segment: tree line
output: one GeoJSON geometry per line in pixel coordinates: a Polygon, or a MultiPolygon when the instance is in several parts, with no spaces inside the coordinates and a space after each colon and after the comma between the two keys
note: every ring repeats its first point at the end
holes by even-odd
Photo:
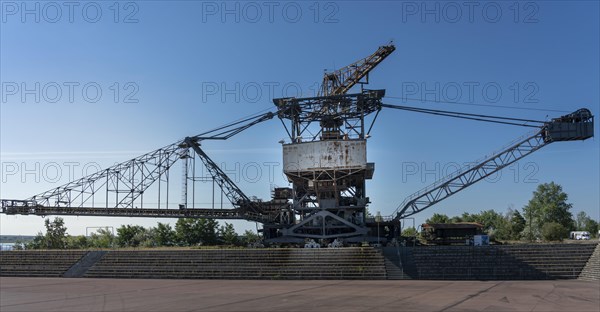
{"type": "MultiPolygon", "coordinates": [[[[597,237],[599,226],[598,222],[589,217],[584,211],[579,212],[574,218],[571,211],[573,205],[567,202],[569,197],[558,184],[552,182],[538,185],[532,197],[521,210],[509,208],[507,212],[503,214],[490,209],[473,214],[466,212],[459,216],[450,217],[444,214],[435,214],[426,220],[426,223],[441,223],[474,222],[482,224],[484,233],[496,240],[558,241],[568,237],[570,231],[588,231],[593,237],[597,237]]],[[[416,229],[408,228],[403,231],[402,236],[413,237],[417,235],[416,229]]]]}
{"type": "Polygon", "coordinates": [[[39,232],[32,241],[22,244],[15,244],[16,248],[35,249],[76,249],[99,248],[114,248],[143,247],[147,248],[177,246],[213,246],[217,245],[238,246],[245,246],[261,241],[260,236],[253,231],[247,230],[241,236],[237,234],[232,224],[228,223],[221,225],[215,220],[206,219],[184,218],[178,220],[174,228],[168,223],[159,223],[154,227],[147,228],[137,225],[123,225],[116,229],[116,235],[107,228],[102,228],[88,236],[80,235],[76,236],[68,235],[66,227],[62,218],[58,217],[52,221],[45,219],[44,224],[46,229],[46,233],[39,232]]]}
{"type": "MultiPolygon", "coordinates": [[[[38,233],[33,240],[24,244],[16,244],[15,247],[23,246],[28,249],[66,249],[146,247],[191,246],[212,246],[217,245],[244,246],[260,242],[261,237],[253,231],[247,230],[241,235],[237,234],[232,224],[226,223],[221,226],[217,220],[198,218],[182,218],[177,221],[174,228],[169,224],[160,222],[154,227],[147,228],[137,225],[123,225],[116,230],[116,235],[107,229],[101,229],[89,236],[72,236],[67,234],[67,229],[62,218],[58,217],[52,221],[45,219],[46,234],[38,233]]],[[[483,225],[483,231],[495,240],[556,241],[568,237],[568,232],[573,230],[588,231],[594,238],[598,233],[599,224],[582,211],[574,218],[571,212],[572,204],[567,202],[568,196],[557,183],[552,182],[539,185],[527,205],[520,210],[510,208],[503,214],[490,209],[473,214],[466,212],[459,216],[450,217],[444,214],[437,213],[427,219],[426,223],[476,222],[483,225]]],[[[401,234],[405,237],[413,237],[418,234],[415,228],[407,228],[401,234]]]]}

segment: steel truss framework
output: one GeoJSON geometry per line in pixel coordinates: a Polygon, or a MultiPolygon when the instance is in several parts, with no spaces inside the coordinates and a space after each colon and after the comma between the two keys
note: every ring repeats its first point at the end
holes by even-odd
{"type": "Polygon", "coordinates": [[[325,73],[323,79],[319,95],[322,96],[338,95],[347,93],[353,86],[359,83],[362,78],[367,77],[367,81],[364,83],[368,83],[368,73],[380,63],[396,49],[394,45],[390,43],[389,45],[379,47],[378,50],[371,55],[354,63],[337,70],[330,73],[325,73]]]}
{"type": "MultiPolygon", "coordinates": [[[[366,140],[381,109],[388,108],[489,122],[535,127],[539,130],[480,162],[465,168],[408,197],[387,220],[395,222],[426,209],[545,146],[555,141],[584,140],[593,136],[593,117],[588,109],[582,109],[548,122],[396,106],[381,103],[385,90],[363,90],[355,94],[346,94],[355,84],[362,84],[361,79],[368,76],[369,72],[395,50],[394,45],[382,46],[372,55],[337,71],[325,74],[319,97],[274,99],[277,110],[243,119],[180,141],[23,200],[2,199],[2,214],[115,216],[156,217],[176,218],[195,217],[222,219],[243,219],[264,223],[265,237],[275,240],[287,236],[293,241],[308,237],[329,239],[339,237],[354,239],[358,237],[366,238],[370,222],[365,215],[368,198],[365,191],[365,181],[373,176],[374,164],[364,163],[358,168],[316,168],[285,172],[293,188],[275,188],[272,200],[262,201],[249,198],[200,147],[203,140],[225,140],[259,123],[279,117],[293,145],[319,141],[334,141],[340,146],[345,142],[366,140]],[[197,207],[194,199],[189,207],[188,190],[190,180],[194,191],[196,184],[212,181],[232,205],[224,209],[210,209],[206,207],[197,207]],[[174,164],[182,160],[182,201],[174,203],[170,196],[174,164]],[[195,177],[195,159],[200,160],[209,175],[201,177],[195,177]],[[190,177],[188,163],[191,159],[194,168],[190,177]],[[365,118],[372,113],[376,114],[369,123],[365,118]]],[[[215,203],[213,190],[212,208],[215,203]]]]}
{"type": "MultiPolygon", "coordinates": [[[[271,112],[246,119],[183,140],[71,182],[51,190],[39,194],[25,200],[2,200],[2,212],[8,214],[63,215],[166,217],[176,218],[187,217],[201,217],[223,219],[243,219],[266,223],[277,217],[278,209],[285,209],[285,203],[263,202],[252,201],[238,187],[200,147],[201,140],[224,140],[258,123],[271,119],[274,115],[271,112]],[[218,185],[222,193],[234,207],[229,209],[215,209],[188,207],[184,204],[170,202],[169,187],[174,164],[182,159],[186,163],[190,157],[200,158],[205,167],[211,180],[218,185]],[[145,196],[151,196],[151,200],[145,200],[145,196]]],[[[183,181],[189,180],[188,171],[184,170],[183,181]]],[[[187,182],[183,188],[187,191],[187,182]]]]}
{"type": "MultiPolygon", "coordinates": [[[[273,199],[266,202],[250,200],[200,147],[200,141],[213,138],[203,135],[188,138],[165,147],[111,167],[24,200],[2,199],[2,213],[8,214],[113,216],[134,217],[160,217],[173,218],[196,217],[222,219],[243,219],[263,223],[269,232],[298,237],[316,237],[327,238],[365,235],[365,220],[349,220],[340,216],[340,212],[362,211],[368,202],[364,190],[364,180],[372,176],[372,169],[325,170],[310,172],[288,172],[289,178],[295,182],[294,203],[290,204],[286,197],[273,199]],[[190,158],[200,159],[207,169],[213,182],[217,184],[234,207],[229,209],[214,209],[180,206],[173,210],[168,199],[169,171],[177,161],[190,158]],[[319,191],[337,192],[337,199],[354,200],[353,204],[345,205],[339,200],[334,209],[321,209],[316,204],[319,191]],[[158,188],[158,201],[152,205],[144,202],[144,196],[152,184],[158,188]],[[306,188],[308,180],[336,185],[333,189],[306,188]],[[97,197],[106,199],[104,203],[98,204],[97,197]],[[160,189],[164,183],[166,191],[160,189]],[[165,200],[160,199],[166,192],[165,200]],[[294,215],[300,216],[297,221],[294,215]]],[[[593,136],[593,117],[588,109],[583,109],[547,122],[537,132],[523,138],[480,162],[470,165],[422,190],[407,197],[392,216],[385,219],[394,222],[422,211],[504,168],[518,160],[551,143],[559,141],[584,140],[593,136]]],[[[244,121],[253,124],[271,119],[274,115],[270,113],[244,121]]],[[[234,131],[226,130],[227,134],[217,133],[215,139],[225,139],[234,131]]],[[[234,123],[231,127],[248,129],[247,124],[234,123]]]]}
{"type": "MultiPolygon", "coordinates": [[[[284,172],[292,184],[292,209],[296,223],[278,232],[268,229],[267,239],[281,240],[280,236],[290,240],[307,238],[322,239],[343,238],[348,239],[359,236],[360,240],[367,239],[368,229],[366,225],[366,207],[368,203],[365,188],[365,180],[371,178],[373,173],[373,164],[361,164],[354,168],[342,164],[338,167],[319,162],[312,169],[292,170],[284,168],[284,172]]],[[[350,142],[363,142],[362,148],[366,148],[366,139],[372,127],[377,115],[369,122],[366,118],[373,113],[379,113],[385,90],[364,90],[360,93],[308,98],[287,98],[274,100],[280,118],[292,142],[290,146],[302,148],[303,144],[324,144],[319,146],[326,146],[329,140],[340,155],[335,155],[336,151],[327,150],[331,155],[311,155],[332,159],[340,157],[342,153],[350,153],[341,147],[350,142]],[[289,121],[289,128],[284,121],[289,121]],[[301,143],[307,141],[313,143],[301,143]]],[[[284,157],[284,167],[290,165],[284,157]]]]}
{"type": "Polygon", "coordinates": [[[399,205],[395,213],[386,219],[398,220],[416,214],[485,178],[490,176],[513,163],[547,145],[553,142],[561,141],[584,140],[593,136],[593,117],[590,111],[586,109],[581,109],[573,113],[557,118],[545,123],[540,130],[524,138],[517,140],[517,142],[481,161],[465,167],[456,172],[409,196],[399,205]]]}
{"type": "Polygon", "coordinates": [[[326,135],[325,130],[330,134],[335,133],[337,139],[344,138],[355,138],[364,139],[369,133],[376,118],[367,126],[365,122],[365,117],[374,112],[378,113],[381,109],[381,100],[385,94],[385,90],[366,90],[361,93],[307,98],[282,98],[273,100],[278,110],[278,115],[292,143],[299,143],[303,141],[314,141],[326,135]],[[314,123],[318,123],[317,132],[311,132],[311,127],[314,123]],[[290,127],[285,124],[284,119],[290,120],[290,127]]]}
{"type": "Polygon", "coordinates": [[[400,204],[399,208],[395,213],[394,219],[399,219],[411,216],[439,202],[485,178],[488,177],[513,163],[539,149],[548,143],[544,141],[542,134],[539,132],[492,156],[483,162],[462,168],[461,170],[440,180],[420,191],[409,196],[400,204]]]}
{"type": "Polygon", "coordinates": [[[343,238],[366,235],[368,230],[365,226],[365,210],[368,200],[365,195],[365,179],[368,175],[367,170],[358,168],[357,169],[335,170],[316,170],[309,172],[286,172],[293,185],[292,209],[298,222],[292,226],[281,231],[281,235],[290,237],[324,239],[343,238]],[[328,201],[329,205],[323,205],[324,201],[328,201]]]}

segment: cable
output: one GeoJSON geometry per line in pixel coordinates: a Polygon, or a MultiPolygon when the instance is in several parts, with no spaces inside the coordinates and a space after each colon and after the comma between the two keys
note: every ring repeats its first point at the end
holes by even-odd
{"type": "MultiPolygon", "coordinates": [[[[257,112],[240,118],[236,120],[223,125],[204,132],[194,136],[195,137],[199,137],[204,136],[211,133],[228,128],[238,124],[262,117],[263,116],[267,114],[263,112],[268,112],[274,109],[272,108],[274,107],[268,107],[257,112]]],[[[229,129],[231,130],[225,130],[224,133],[235,130],[233,129],[229,129]]],[[[221,132],[219,135],[222,134],[221,132]]]]}
{"type": "Polygon", "coordinates": [[[453,114],[464,115],[468,116],[481,117],[498,119],[509,120],[540,123],[544,123],[544,121],[534,120],[528,119],[524,119],[509,117],[496,116],[479,114],[466,113],[462,112],[447,111],[431,109],[421,108],[416,107],[404,106],[389,104],[382,104],[383,107],[414,110],[425,111],[444,113],[453,114]]]}
{"type": "Polygon", "coordinates": [[[514,109],[525,110],[536,111],[553,112],[568,113],[568,111],[560,110],[549,109],[533,108],[524,107],[510,106],[497,105],[489,104],[473,103],[453,101],[443,101],[433,100],[421,99],[401,97],[389,96],[385,96],[385,98],[396,99],[411,101],[429,102],[436,103],[451,104],[464,105],[475,106],[488,107],[501,108],[514,109]]]}
{"type": "Polygon", "coordinates": [[[420,108],[407,106],[403,106],[390,104],[382,104],[382,107],[411,111],[436,115],[452,117],[458,118],[502,124],[514,125],[528,127],[539,128],[541,125],[530,125],[524,123],[533,123],[544,124],[544,121],[525,119],[506,117],[477,114],[449,111],[437,110],[420,108]],[[524,122],[522,123],[517,123],[517,121],[524,122]]]}
{"type": "MultiPolygon", "coordinates": [[[[421,108],[389,104],[382,104],[382,107],[405,110],[410,111],[450,117],[472,120],[503,124],[538,128],[538,125],[530,125],[525,123],[534,123],[543,124],[544,121],[506,117],[477,114],[421,108]]],[[[273,111],[275,107],[268,107],[255,113],[251,114],[205,132],[199,134],[193,137],[201,137],[222,130],[223,131],[213,136],[219,136],[231,132],[235,132],[238,128],[224,130],[225,129],[253,120],[262,118],[269,112],[273,111]]],[[[421,100],[428,102],[445,103],[469,105],[507,108],[546,111],[559,111],[557,110],[537,109],[517,107],[511,107],[496,105],[491,105],[456,102],[445,102],[441,101],[421,100]]],[[[399,97],[388,96],[385,98],[391,98],[407,100],[413,100],[418,101],[418,99],[403,98],[399,97]]]]}

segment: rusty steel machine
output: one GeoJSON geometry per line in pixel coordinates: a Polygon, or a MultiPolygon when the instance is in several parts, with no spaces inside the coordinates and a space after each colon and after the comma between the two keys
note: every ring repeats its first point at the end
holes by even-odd
{"type": "Polygon", "coordinates": [[[544,121],[428,109],[382,103],[386,90],[368,90],[364,88],[370,72],[396,49],[393,43],[380,47],[371,55],[336,71],[325,73],[321,87],[316,97],[274,99],[273,109],[179,141],[172,144],[23,200],[2,199],[2,214],[110,216],[184,218],[242,219],[261,223],[265,241],[273,243],[300,243],[308,239],[333,241],[339,239],[349,242],[379,242],[379,232],[384,225],[392,232],[387,238],[399,237],[399,220],[419,212],[491,175],[552,142],[588,139],[593,136],[593,117],[589,109],[581,109],[565,116],[544,121]],[[367,194],[366,181],[373,178],[375,165],[367,160],[367,140],[379,113],[383,108],[472,120],[536,128],[534,132],[523,137],[478,163],[469,165],[456,172],[409,196],[399,205],[393,215],[383,218],[375,218],[366,213],[370,200],[367,194]],[[213,140],[225,140],[253,126],[276,117],[281,121],[290,141],[282,141],[283,171],[292,187],[274,187],[271,200],[263,201],[246,195],[208,155],[201,147],[202,142],[213,140]],[[207,177],[213,184],[212,207],[200,207],[196,199],[196,185],[207,182],[207,177]],[[169,186],[175,181],[183,181],[181,201],[173,201],[169,186]],[[230,207],[215,208],[215,184],[220,190],[220,194],[231,203],[230,207]],[[173,167],[179,161],[182,165],[182,180],[173,178],[173,167]],[[205,167],[208,176],[197,176],[196,167],[205,167]],[[356,85],[360,90],[350,92],[356,85]]]}
{"type": "Polygon", "coordinates": [[[288,98],[274,99],[278,114],[291,141],[283,146],[283,165],[285,175],[292,184],[291,193],[291,212],[294,216],[294,222],[283,228],[276,226],[265,225],[266,236],[269,240],[289,242],[309,238],[334,240],[341,237],[347,241],[358,241],[365,240],[368,233],[366,225],[366,209],[369,199],[366,195],[366,180],[371,179],[374,171],[374,163],[367,162],[367,139],[375,118],[369,123],[366,116],[380,112],[385,90],[363,90],[362,86],[368,82],[368,73],[395,50],[395,46],[391,44],[379,47],[372,55],[333,72],[324,74],[318,97],[302,98],[288,98]],[[361,93],[346,94],[356,84],[361,84],[361,93]]]}

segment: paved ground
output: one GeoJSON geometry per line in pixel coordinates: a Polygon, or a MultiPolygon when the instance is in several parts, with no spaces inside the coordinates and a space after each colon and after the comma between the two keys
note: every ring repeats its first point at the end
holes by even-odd
{"type": "Polygon", "coordinates": [[[470,311],[474,310],[501,311],[600,311],[600,282],[586,282],[574,280],[558,281],[404,281],[335,281],[189,280],[76,279],[54,278],[19,278],[1,277],[0,282],[0,311],[168,311],[315,311],[470,311]]]}

